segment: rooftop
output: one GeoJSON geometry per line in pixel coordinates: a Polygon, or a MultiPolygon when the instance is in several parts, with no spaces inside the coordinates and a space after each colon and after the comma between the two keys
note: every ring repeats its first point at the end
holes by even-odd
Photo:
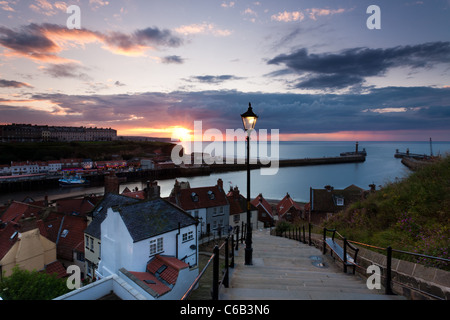
{"type": "Polygon", "coordinates": [[[112,207],[117,206],[138,202],[139,200],[128,197],[123,195],[119,195],[111,193],[106,193],[103,198],[103,200],[99,202],[95,208],[92,213],[92,221],[86,229],[85,233],[95,238],[100,239],[101,237],[101,224],[106,217],[106,213],[108,209],[112,207]]]}
{"type": "Polygon", "coordinates": [[[113,210],[119,212],[134,242],[137,242],[164,233],[175,230],[179,227],[182,228],[196,223],[195,219],[183,210],[167,201],[159,198],[153,200],[121,205],[113,208],[113,210]]]}

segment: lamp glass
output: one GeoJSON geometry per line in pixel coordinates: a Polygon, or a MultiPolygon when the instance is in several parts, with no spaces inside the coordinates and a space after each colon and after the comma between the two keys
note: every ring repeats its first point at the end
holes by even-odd
{"type": "Polygon", "coordinates": [[[253,130],[255,127],[258,117],[255,113],[254,115],[252,108],[250,104],[248,111],[245,113],[241,115],[243,123],[244,128],[246,131],[253,130]]]}

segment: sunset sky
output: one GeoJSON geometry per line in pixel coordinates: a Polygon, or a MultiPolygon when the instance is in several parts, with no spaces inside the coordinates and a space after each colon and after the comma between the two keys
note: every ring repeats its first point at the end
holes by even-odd
{"type": "Polygon", "coordinates": [[[203,129],[214,128],[221,130],[242,128],[240,114],[246,111],[249,101],[260,118],[256,129],[279,129],[282,140],[348,140],[352,141],[387,140],[450,140],[450,0],[341,0],[277,0],[256,1],[188,0],[88,0],[68,1],[34,0],[0,1],[0,124],[23,123],[116,128],[119,135],[170,137],[173,131],[185,133],[182,128],[193,130],[194,121],[203,121],[203,129]],[[77,4],[81,14],[81,29],[69,29],[67,7],[77,4]],[[380,7],[381,29],[369,29],[366,21],[373,15],[366,11],[371,4],[380,7]]]}

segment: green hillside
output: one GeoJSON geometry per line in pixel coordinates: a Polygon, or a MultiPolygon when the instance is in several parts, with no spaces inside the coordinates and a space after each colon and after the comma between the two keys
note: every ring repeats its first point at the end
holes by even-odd
{"type": "MultiPolygon", "coordinates": [[[[448,156],[434,164],[425,167],[413,173],[404,180],[386,185],[378,191],[369,195],[365,200],[355,203],[339,214],[335,215],[326,223],[326,227],[335,228],[348,239],[378,246],[385,247],[389,246],[396,249],[449,259],[450,241],[450,157],[448,156]]],[[[448,269],[450,265],[442,263],[434,265],[448,269]]]]}

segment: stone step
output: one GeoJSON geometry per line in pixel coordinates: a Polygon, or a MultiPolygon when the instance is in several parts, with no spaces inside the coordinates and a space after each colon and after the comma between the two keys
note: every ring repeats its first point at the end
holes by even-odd
{"type": "Polygon", "coordinates": [[[253,263],[250,267],[244,264],[244,245],[240,246],[240,250],[236,251],[235,268],[230,269],[230,277],[229,288],[220,287],[220,299],[231,300],[358,300],[388,300],[400,299],[395,296],[386,296],[382,290],[371,290],[367,288],[365,280],[356,275],[349,273],[345,274],[329,255],[322,255],[321,251],[314,247],[289,239],[272,236],[266,230],[253,232],[253,263]]]}

